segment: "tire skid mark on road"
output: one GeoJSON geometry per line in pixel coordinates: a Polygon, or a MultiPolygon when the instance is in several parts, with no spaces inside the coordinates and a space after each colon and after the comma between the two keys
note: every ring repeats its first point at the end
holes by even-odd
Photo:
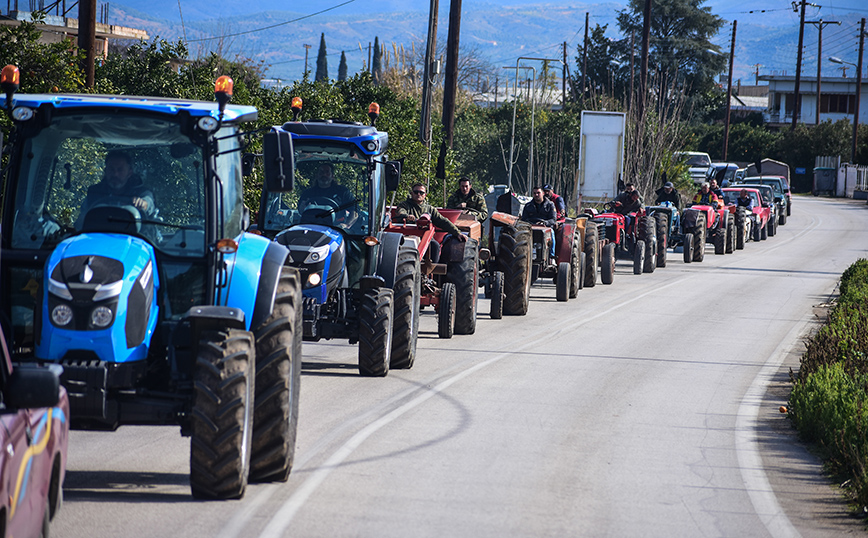
{"type": "Polygon", "coordinates": [[[736,419],[735,438],[735,448],[741,474],[749,497],[756,513],[769,533],[775,538],[789,538],[801,536],[779,504],[777,498],[764,470],[756,434],[759,422],[759,415],[767,388],[789,352],[801,341],[797,338],[805,331],[812,315],[809,311],[786,335],[771,354],[764,365],[751,384],[740,403],[736,419]]]}
{"type": "MultiPolygon", "coordinates": [[[[342,445],[321,465],[311,470],[309,475],[306,479],[277,510],[259,536],[261,538],[281,537],[287,532],[294,517],[318,487],[328,476],[332,470],[340,466],[367,438],[413,409],[442,392],[455,383],[483,369],[508,357],[513,357],[516,351],[532,348],[551,338],[550,334],[528,342],[519,348],[503,353],[467,368],[433,386],[429,383],[424,384],[425,388],[413,388],[408,391],[423,391],[419,395],[386,413],[358,432],[342,445]]],[[[566,320],[552,327],[556,335],[565,330],[573,330],[655,293],[694,278],[686,276],[621,302],[592,316],[578,321],[566,320]]],[[[278,491],[275,487],[268,495],[258,496],[253,503],[250,510],[244,510],[244,514],[239,513],[221,535],[226,538],[239,535],[235,529],[244,529],[250,517],[278,491]]],[[[398,401],[406,399],[408,390],[388,400],[378,407],[393,405],[398,401]]],[[[309,452],[304,460],[308,461],[317,455],[313,452],[309,452]]]]}

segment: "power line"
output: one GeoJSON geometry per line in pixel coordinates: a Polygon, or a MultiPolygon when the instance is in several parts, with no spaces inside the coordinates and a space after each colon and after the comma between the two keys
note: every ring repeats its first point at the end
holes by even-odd
{"type": "Polygon", "coordinates": [[[348,0],[340,4],[298,18],[267,26],[251,30],[223,35],[189,40],[191,42],[197,42],[222,39],[230,37],[234,37],[263,31],[282,26],[310,18],[328,12],[356,1],[357,0],[348,0]]]}

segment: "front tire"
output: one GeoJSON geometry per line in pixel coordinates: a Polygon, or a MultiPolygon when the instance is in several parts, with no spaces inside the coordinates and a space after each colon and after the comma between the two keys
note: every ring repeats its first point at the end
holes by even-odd
{"type": "Polygon", "coordinates": [[[256,370],[253,431],[250,477],[251,481],[287,481],[293,464],[296,439],[302,354],[302,300],[300,276],[296,270],[283,267],[271,316],[255,330],[256,348],[256,370]]]}
{"type": "Polygon", "coordinates": [[[601,282],[605,285],[609,285],[613,283],[615,268],[615,243],[608,243],[602,248],[601,262],[601,266],[600,270],[601,274],[601,282]]]}
{"type": "Polygon", "coordinates": [[[707,231],[706,224],[705,215],[699,215],[697,218],[696,225],[693,231],[693,262],[702,262],[704,259],[704,255],[707,231]]]}
{"type": "Polygon", "coordinates": [[[645,242],[642,240],[638,240],[635,245],[634,249],[633,258],[633,273],[637,275],[642,274],[643,270],[643,266],[645,262],[645,242]]]}
{"type": "Polygon", "coordinates": [[[726,239],[727,237],[726,244],[725,253],[729,254],[733,253],[735,249],[736,235],[734,219],[730,216],[727,220],[726,239]]]}
{"type": "Polygon", "coordinates": [[[585,254],[580,250],[578,242],[579,237],[577,233],[572,244],[570,267],[571,265],[569,294],[569,298],[576,298],[583,285],[583,272],[585,261],[585,254]]]}
{"type": "Polygon", "coordinates": [[[414,246],[408,244],[400,247],[398,257],[393,294],[393,325],[392,346],[390,358],[390,369],[411,369],[415,361],[420,313],[421,279],[419,252],[414,246]]]}
{"type": "Polygon", "coordinates": [[[692,263],[693,259],[694,247],[694,238],[692,233],[685,233],[683,236],[683,259],[684,263],[692,263]]]}
{"type": "Polygon", "coordinates": [[[392,344],[393,308],[393,290],[386,288],[369,289],[363,294],[359,314],[359,371],[362,376],[373,377],[383,377],[387,375],[389,370],[392,344]]]}
{"type": "Polygon", "coordinates": [[[456,290],[454,284],[448,282],[442,285],[439,300],[438,307],[438,334],[440,338],[448,339],[452,337],[454,333],[455,315],[456,290]]]}
{"type": "Polygon", "coordinates": [[[201,499],[229,499],[242,497],[248,481],[253,426],[254,374],[255,350],[253,335],[246,331],[231,329],[227,331],[204,331],[199,339],[194,376],[194,398],[191,416],[191,444],[190,477],[192,496],[201,499]]]}
{"type": "Polygon", "coordinates": [[[566,262],[561,262],[558,266],[557,273],[556,296],[557,301],[562,302],[568,301],[569,297],[569,290],[571,283],[571,272],[572,274],[571,264],[566,262]]]}
{"type": "Polygon", "coordinates": [[[747,219],[745,207],[738,207],[736,210],[734,222],[735,226],[735,250],[744,250],[746,239],[746,231],[747,219]]]}
{"type": "Polygon", "coordinates": [[[726,232],[725,228],[718,228],[713,231],[713,242],[715,255],[724,255],[726,247],[726,232]]]}
{"type": "Polygon", "coordinates": [[[503,315],[504,285],[504,275],[501,271],[496,271],[492,274],[491,293],[491,298],[490,315],[491,319],[501,319],[503,315]]]}

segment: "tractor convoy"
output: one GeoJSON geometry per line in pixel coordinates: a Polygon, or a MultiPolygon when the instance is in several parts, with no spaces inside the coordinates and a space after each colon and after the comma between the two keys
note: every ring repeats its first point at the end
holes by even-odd
{"type": "Polygon", "coordinates": [[[380,106],[371,103],[368,122],[301,119],[302,99],[293,99],[293,119],[262,133],[262,154],[248,153],[252,135],[241,127],[258,116],[254,107],[231,105],[232,80],[218,78],[214,102],[138,97],[16,94],[18,73],[8,65],[3,71],[1,105],[14,124],[9,140],[0,143],[8,163],[3,172],[0,284],[2,321],[13,363],[63,368],[60,381],[68,393],[71,429],[112,431],[123,425],[177,425],[190,440],[190,483],[193,496],[210,499],[241,498],[249,481],[285,481],[294,458],[303,341],[337,339],[358,345],[358,371],[362,376],[383,377],[392,369],[410,369],[416,362],[420,320],[428,307],[435,312],[440,339],[476,332],[480,290],[490,301],[489,318],[526,315],[533,286],[553,282],[557,302],[577,298],[584,288],[613,284],[617,259],[628,259],[636,276],[666,267],[668,249],[682,248],[684,263],[703,262],[706,242],[721,256],[773,235],[792,207],[773,182],[758,178],[724,189],[721,202],[693,205],[681,211],[668,202],[625,213],[613,205],[599,212],[590,206],[549,226],[528,223],[520,219],[522,199],[503,185],[484,227],[468,211],[440,208],[406,219],[395,205],[396,192],[409,186],[402,179],[402,161],[388,159],[389,136],[376,128],[380,106]],[[258,156],[264,175],[260,207],[253,221],[242,201],[242,176],[251,174],[258,156]]]}

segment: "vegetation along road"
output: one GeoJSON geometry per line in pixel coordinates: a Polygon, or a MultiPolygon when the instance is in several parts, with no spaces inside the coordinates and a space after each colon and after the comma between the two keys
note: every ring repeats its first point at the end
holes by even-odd
{"type": "MultiPolygon", "coordinates": [[[[789,223],[774,237],[728,256],[713,256],[710,245],[704,262],[686,265],[672,252],[667,269],[635,276],[627,262],[618,262],[616,285],[583,289],[576,300],[558,304],[552,284],[535,284],[528,316],[491,320],[481,315],[476,335],[438,339],[434,314],[424,310],[417,363],[411,370],[394,370],[385,378],[360,378],[356,369],[356,347],[330,342],[305,345],[296,464],[287,484],[252,485],[242,501],[196,502],[189,495],[187,442],[175,428],[124,428],[113,434],[73,432],[63,508],[52,527],[55,536],[217,536],[221,537],[328,536],[461,536],[833,536],[863,532],[822,476],[819,465],[796,440],[778,407],[786,402],[781,388],[790,367],[797,367],[802,335],[813,327],[815,306],[828,301],[843,270],[868,251],[867,207],[862,202],[799,197],[789,223]]],[[[488,311],[488,301],[480,300],[480,312],[488,311]]]]}

